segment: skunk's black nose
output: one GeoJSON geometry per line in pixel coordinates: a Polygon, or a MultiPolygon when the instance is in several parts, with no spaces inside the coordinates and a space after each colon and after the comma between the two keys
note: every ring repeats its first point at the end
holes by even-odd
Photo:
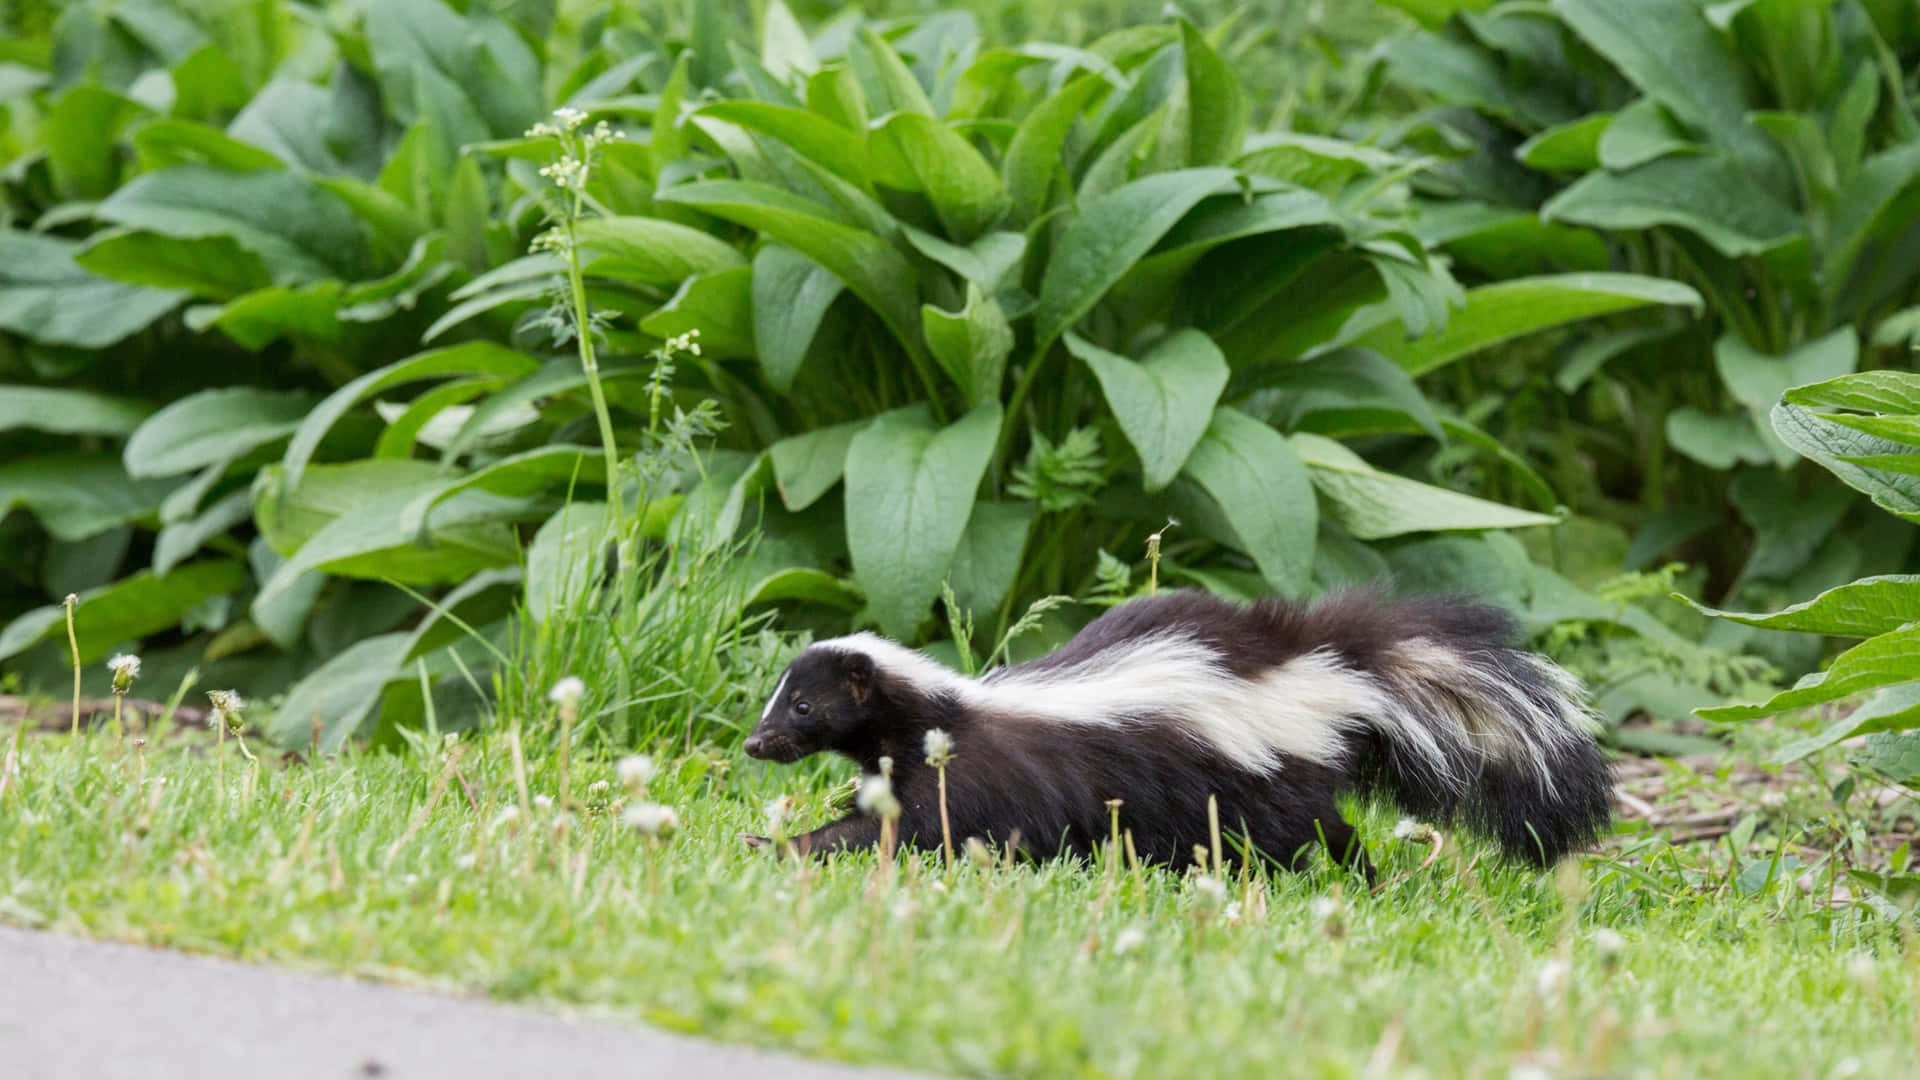
{"type": "Polygon", "coordinates": [[[765,747],[764,738],[757,734],[748,736],[742,747],[749,756],[757,758],[761,757],[765,747]]]}

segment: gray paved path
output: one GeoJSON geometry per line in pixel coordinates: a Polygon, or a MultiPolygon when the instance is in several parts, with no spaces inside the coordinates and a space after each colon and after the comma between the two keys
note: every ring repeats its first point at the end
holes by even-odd
{"type": "Polygon", "coordinates": [[[776,1077],[800,1080],[905,1080],[906,1075],[798,1059],[631,1026],[576,1019],[506,1005],[166,951],[0,927],[0,1077],[12,1080],[456,1080],[495,1078],[684,1077],[693,1080],[776,1077]]]}

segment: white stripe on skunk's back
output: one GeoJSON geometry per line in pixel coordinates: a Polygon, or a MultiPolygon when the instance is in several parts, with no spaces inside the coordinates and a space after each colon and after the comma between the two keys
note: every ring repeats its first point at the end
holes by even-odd
{"type": "MultiPolygon", "coordinates": [[[[1214,650],[1182,633],[1157,634],[1115,644],[1074,665],[1035,670],[1003,669],[979,680],[967,679],[921,654],[875,635],[862,633],[818,643],[820,647],[863,652],[885,671],[925,689],[951,692],[968,706],[1011,716],[1061,723],[1123,727],[1164,718],[1188,728],[1190,734],[1247,770],[1265,771],[1276,767],[1282,754],[1320,762],[1336,761],[1344,755],[1343,731],[1370,719],[1379,720],[1397,710],[1381,684],[1322,650],[1298,656],[1250,681],[1227,671],[1214,650]]],[[[1421,729],[1416,735],[1431,747],[1433,737],[1421,729]]]]}

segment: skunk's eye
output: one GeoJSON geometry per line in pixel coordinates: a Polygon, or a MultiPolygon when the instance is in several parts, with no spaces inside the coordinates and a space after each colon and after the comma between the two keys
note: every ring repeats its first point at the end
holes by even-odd
{"type": "Polygon", "coordinates": [[[794,704],[793,709],[796,714],[801,716],[805,716],[809,714],[811,710],[811,704],[803,700],[794,704]]]}

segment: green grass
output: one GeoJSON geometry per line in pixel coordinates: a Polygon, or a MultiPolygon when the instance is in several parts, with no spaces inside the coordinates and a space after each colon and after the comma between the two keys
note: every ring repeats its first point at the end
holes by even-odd
{"type": "MultiPolygon", "coordinates": [[[[815,1054],[973,1075],[1106,1077],[1399,1075],[1500,1076],[1527,1063],[1587,1074],[1801,1076],[1910,1074],[1916,1064],[1913,977],[1895,924],[1859,909],[1821,910],[1789,884],[1743,896],[1703,858],[1647,843],[1651,858],[1587,860],[1558,878],[1492,866],[1473,841],[1419,870],[1425,844],[1391,838],[1391,817],[1369,819],[1386,889],[1373,896],[1336,868],[1234,883],[1241,921],[1201,925],[1180,877],[1113,866],[943,867],[933,858],[906,858],[887,873],[869,856],[818,866],[776,862],[744,851],[735,834],[763,830],[764,800],[787,790],[801,795],[800,827],[822,819],[837,769],[770,769],[716,751],[669,762],[648,796],[679,808],[682,832],[657,849],[620,826],[617,807],[588,786],[614,777],[610,760],[576,760],[571,790],[586,800],[572,829],[556,829],[552,810],[500,819],[522,803],[508,737],[495,732],[458,741],[458,771],[446,770],[443,750],[349,755],[313,766],[247,766],[228,744],[221,764],[202,735],[145,748],[111,735],[32,737],[0,805],[0,921],[606,1011],[668,1027],[815,1054]],[[1610,967],[1593,940],[1598,927],[1618,931],[1627,944],[1610,967]],[[1571,962],[1559,993],[1541,995],[1542,969],[1571,962]]],[[[528,793],[558,795],[557,762],[529,762],[528,793]]]]}

